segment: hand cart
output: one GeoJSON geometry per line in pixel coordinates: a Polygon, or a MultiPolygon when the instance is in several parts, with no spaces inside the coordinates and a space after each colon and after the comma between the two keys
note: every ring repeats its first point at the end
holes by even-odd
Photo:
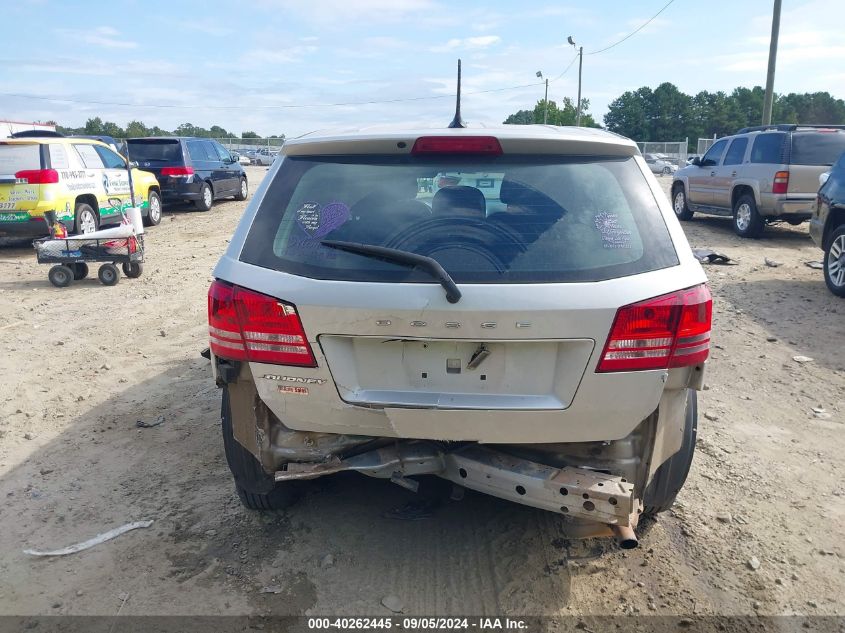
{"type": "Polygon", "coordinates": [[[50,237],[38,239],[33,242],[38,264],[53,264],[48,273],[49,280],[55,287],[66,287],[74,280],[84,279],[89,273],[88,262],[102,262],[97,274],[101,283],[108,286],[116,285],[119,280],[118,264],[120,264],[125,276],[129,278],[137,278],[142,274],[144,257],[144,238],[133,234],[128,237],[112,237],[88,239],[55,239],[50,237]]]}

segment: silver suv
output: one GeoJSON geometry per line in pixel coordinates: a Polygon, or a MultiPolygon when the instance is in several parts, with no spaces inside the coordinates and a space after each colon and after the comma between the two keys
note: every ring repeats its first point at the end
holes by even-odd
{"type": "Polygon", "coordinates": [[[774,125],[742,129],[738,134],[716,141],[701,159],[695,159],[691,165],[675,172],[672,190],[673,209],[680,220],[690,220],[695,212],[732,217],[734,230],[740,237],[759,238],[766,223],[784,221],[797,225],[809,219],[815,202],[820,175],[829,169],[845,149],[845,126],[774,125]]]}
{"type": "Polygon", "coordinates": [[[667,509],[684,482],[692,460],[697,425],[696,390],[702,387],[710,336],[712,303],[706,280],[663,193],[633,142],[595,129],[507,125],[500,128],[381,131],[288,140],[246,212],[215,272],[208,298],[210,350],[214,379],[222,389],[222,431],[226,454],[241,501],[251,509],[275,509],[291,502],[301,481],[348,470],[383,478],[415,491],[418,475],[437,475],[460,486],[564,515],[570,536],[616,535],[623,547],[634,547],[637,518],[667,509]],[[484,174],[500,184],[495,201],[476,186],[451,185],[432,192],[422,185],[444,172],[457,176],[484,174]]]}

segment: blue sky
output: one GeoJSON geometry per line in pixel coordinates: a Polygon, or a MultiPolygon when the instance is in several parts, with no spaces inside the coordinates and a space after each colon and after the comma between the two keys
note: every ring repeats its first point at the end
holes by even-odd
{"type": "MultiPolygon", "coordinates": [[[[531,107],[544,93],[535,71],[555,79],[575,57],[566,37],[571,34],[585,49],[583,91],[599,121],[609,102],[624,91],[671,81],[686,93],[765,84],[772,0],[676,0],[651,25],[610,51],[590,55],[636,29],[665,5],[667,0],[596,0],[589,2],[538,0],[533,2],[413,0],[142,0],[89,1],[19,0],[3,8],[4,35],[0,43],[0,94],[0,120],[55,120],[67,126],[81,126],[88,117],[99,116],[123,125],[134,118],[169,130],[186,121],[206,127],[217,124],[231,130],[293,136],[316,129],[384,123],[416,122],[445,125],[451,118],[454,102],[449,98],[339,107],[319,107],[315,104],[442,96],[453,93],[456,58],[464,59],[464,118],[471,122],[501,122],[510,112],[531,107]],[[128,106],[59,102],[13,97],[7,93],[133,104],[128,106]],[[525,88],[482,94],[468,93],[528,84],[525,88]]],[[[845,46],[841,34],[845,11],[844,0],[784,0],[775,91],[780,92],[826,91],[845,98],[845,46]]],[[[550,85],[550,100],[577,96],[577,63],[550,85]]]]}

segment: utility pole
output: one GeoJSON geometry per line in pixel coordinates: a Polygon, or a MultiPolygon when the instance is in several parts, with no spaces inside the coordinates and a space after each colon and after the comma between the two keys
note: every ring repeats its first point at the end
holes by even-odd
{"type": "Polygon", "coordinates": [[[577,107],[576,126],[580,127],[581,123],[581,98],[582,76],[583,52],[583,45],[579,49],[579,66],[578,89],[577,107]]]}
{"type": "Polygon", "coordinates": [[[781,9],[781,0],[774,0],[772,24],[771,33],[768,66],[766,88],[763,107],[762,125],[771,125],[773,102],[773,93],[777,51],[781,9]]]}
{"type": "Polygon", "coordinates": [[[544,119],[543,121],[544,125],[547,124],[548,110],[548,88],[549,80],[548,78],[545,79],[545,83],[544,114],[544,119]]]}
{"type": "Polygon", "coordinates": [[[576,126],[580,127],[581,121],[581,97],[582,77],[583,55],[583,46],[578,47],[573,37],[571,35],[567,38],[567,42],[574,47],[578,51],[579,61],[578,88],[577,108],[576,121],[576,126]]]}
{"type": "MultiPolygon", "coordinates": [[[[548,89],[549,79],[545,77],[545,89],[544,106],[544,110],[543,125],[547,124],[548,112],[548,89]]],[[[536,77],[543,78],[543,74],[541,70],[536,72],[536,77]]]]}

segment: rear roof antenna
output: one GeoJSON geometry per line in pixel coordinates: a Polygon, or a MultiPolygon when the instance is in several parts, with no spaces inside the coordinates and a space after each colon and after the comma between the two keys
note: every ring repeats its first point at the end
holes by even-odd
{"type": "Polygon", "coordinates": [[[466,125],[461,117],[461,60],[458,58],[457,88],[456,110],[454,118],[447,128],[466,128],[466,125]]]}

